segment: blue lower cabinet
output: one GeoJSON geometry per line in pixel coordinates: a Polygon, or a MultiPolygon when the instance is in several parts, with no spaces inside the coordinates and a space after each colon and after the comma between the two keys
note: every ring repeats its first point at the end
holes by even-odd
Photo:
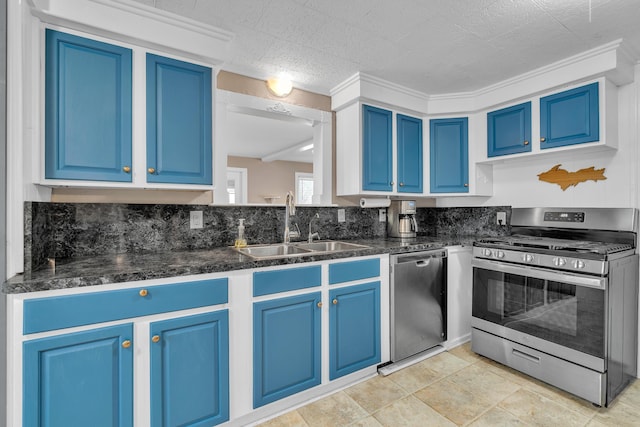
{"type": "Polygon", "coordinates": [[[330,379],[332,380],[372,365],[380,363],[381,359],[380,326],[380,281],[331,290],[329,295],[331,300],[329,325],[330,365],[330,379]]]}
{"type": "Polygon", "coordinates": [[[229,420],[229,349],[228,310],[214,312],[150,323],[151,381],[151,426],[213,426],[229,420]]]}
{"type": "Polygon", "coordinates": [[[106,427],[119,426],[133,426],[133,348],[132,344],[133,330],[132,323],[110,327],[27,341],[23,344],[23,426],[27,427],[38,426],[59,427],[78,426],[106,427]]]}
{"type": "Polygon", "coordinates": [[[318,305],[321,301],[321,292],[254,303],[253,315],[254,331],[254,408],[259,407],[318,385],[321,383],[321,309],[318,305]]]}

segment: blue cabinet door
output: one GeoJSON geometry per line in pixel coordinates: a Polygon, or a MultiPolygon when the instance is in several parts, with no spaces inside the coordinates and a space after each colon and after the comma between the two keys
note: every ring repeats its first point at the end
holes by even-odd
{"type": "Polygon", "coordinates": [[[527,152],[531,152],[531,101],[521,104],[490,112],[487,115],[488,143],[488,157],[492,157],[527,152]]]}
{"type": "Polygon", "coordinates": [[[392,156],[392,112],[387,110],[366,105],[364,104],[362,113],[363,117],[362,123],[363,141],[362,150],[363,176],[362,189],[374,191],[392,191],[393,187],[392,156]]]}
{"type": "Polygon", "coordinates": [[[598,82],[548,96],[540,99],[540,149],[545,149],[563,146],[599,141],[599,103],[598,82]]]}
{"type": "Polygon", "coordinates": [[[320,334],[321,310],[317,305],[321,300],[320,292],[255,303],[253,311],[254,335],[254,409],[320,384],[321,380],[321,338],[320,334]]]}
{"type": "Polygon", "coordinates": [[[430,119],[430,193],[468,193],[468,118],[440,119],[430,119]]]}
{"type": "Polygon", "coordinates": [[[23,426],[28,427],[42,426],[61,427],[74,426],[133,426],[133,347],[131,343],[133,329],[131,324],[110,327],[27,341],[23,344],[23,426]]]}
{"type": "Polygon", "coordinates": [[[210,426],[219,424],[229,420],[229,359],[228,310],[220,311],[150,323],[151,340],[150,344],[151,364],[151,426],[210,426]]]}
{"type": "Polygon", "coordinates": [[[146,65],[147,89],[147,181],[158,183],[212,184],[212,76],[210,68],[147,53],[146,65]]]}
{"type": "Polygon", "coordinates": [[[331,300],[329,325],[330,355],[330,379],[332,380],[372,365],[379,363],[381,359],[380,346],[380,281],[331,290],[329,295],[331,300]]]}
{"type": "Polygon", "coordinates": [[[397,152],[398,192],[405,193],[423,193],[423,145],[422,120],[417,118],[397,114],[396,118],[397,124],[397,152]]]}
{"type": "Polygon", "coordinates": [[[132,140],[132,69],[131,50],[113,45],[47,29],[46,33],[45,84],[45,178],[50,179],[63,179],[131,182],[132,140]]]}

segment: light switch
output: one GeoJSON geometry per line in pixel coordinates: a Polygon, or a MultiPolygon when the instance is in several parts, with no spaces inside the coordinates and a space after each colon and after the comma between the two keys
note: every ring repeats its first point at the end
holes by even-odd
{"type": "Polygon", "coordinates": [[[338,209],[338,222],[341,223],[345,222],[346,221],[345,214],[345,209],[338,209]]]}
{"type": "Polygon", "coordinates": [[[203,228],[203,212],[201,211],[190,211],[190,228],[193,229],[198,229],[203,228]]]}
{"type": "Polygon", "coordinates": [[[386,209],[379,209],[379,222],[386,222],[386,209]]]}
{"type": "Polygon", "coordinates": [[[497,212],[497,218],[496,220],[498,225],[506,226],[506,212],[497,212]]]}

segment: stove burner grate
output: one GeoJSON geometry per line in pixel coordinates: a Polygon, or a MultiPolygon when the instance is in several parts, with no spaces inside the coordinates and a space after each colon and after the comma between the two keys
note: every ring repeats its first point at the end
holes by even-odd
{"type": "Polygon", "coordinates": [[[562,239],[556,239],[536,236],[516,235],[494,238],[485,238],[477,241],[478,246],[487,245],[500,248],[519,248],[533,250],[558,251],[569,252],[580,254],[595,254],[606,255],[632,249],[632,245],[624,243],[611,243],[595,241],[585,241],[562,239]]]}

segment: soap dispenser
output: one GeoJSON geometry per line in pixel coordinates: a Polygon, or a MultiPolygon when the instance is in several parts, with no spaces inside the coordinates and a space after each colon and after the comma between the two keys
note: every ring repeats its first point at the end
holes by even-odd
{"type": "Polygon", "coordinates": [[[242,219],[239,219],[238,232],[237,238],[235,240],[234,246],[238,248],[247,246],[247,242],[246,241],[244,231],[245,233],[245,228],[244,223],[245,219],[240,218],[242,219]]]}

